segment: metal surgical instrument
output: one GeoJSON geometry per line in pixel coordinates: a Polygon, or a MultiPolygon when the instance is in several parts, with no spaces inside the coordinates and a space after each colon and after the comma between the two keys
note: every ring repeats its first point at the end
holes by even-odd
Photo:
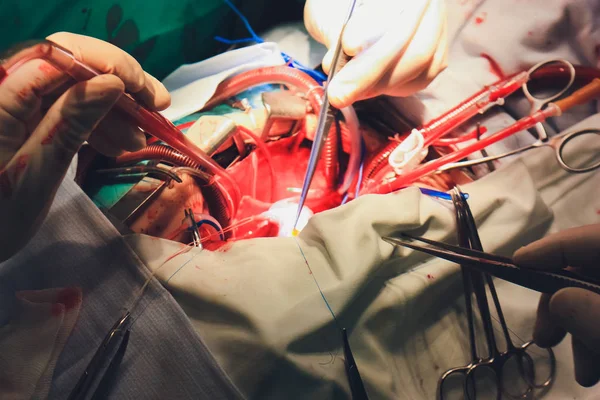
{"type": "MultiPolygon", "coordinates": [[[[496,399],[501,399],[504,393],[514,398],[525,398],[535,389],[549,387],[555,375],[556,365],[554,354],[551,349],[547,349],[549,364],[549,374],[543,382],[537,384],[534,357],[530,352],[533,341],[516,346],[512,341],[491,275],[504,278],[503,273],[496,273],[496,269],[480,268],[475,264],[484,259],[489,259],[491,263],[497,267],[508,263],[508,259],[483,253],[481,243],[470,208],[460,190],[456,189],[452,194],[452,199],[455,206],[460,247],[438,242],[432,240],[404,235],[408,240],[404,240],[386,237],[384,240],[394,245],[404,246],[456,262],[461,264],[465,297],[471,357],[467,365],[450,369],[441,376],[438,385],[438,398],[444,400],[449,378],[459,374],[463,379],[464,397],[469,400],[476,399],[477,385],[483,383],[485,375],[479,373],[487,371],[493,373],[496,399]],[[474,292],[485,334],[488,356],[484,358],[478,354],[475,339],[475,323],[471,299],[474,292]],[[510,393],[510,389],[504,385],[503,378],[506,371],[505,366],[511,361],[516,361],[519,373],[525,384],[521,393],[510,393]],[[500,351],[496,341],[490,308],[487,300],[486,283],[489,289],[502,331],[506,347],[505,351],[500,351]],[[420,241],[431,245],[424,246],[413,243],[409,240],[420,241]],[[448,253],[453,254],[452,258],[446,257],[448,253]]],[[[508,280],[539,291],[538,285],[528,283],[538,277],[508,280]]]]}
{"type": "Polygon", "coordinates": [[[73,390],[67,400],[77,400],[87,398],[90,393],[95,392],[98,388],[92,391],[92,386],[97,379],[102,377],[110,372],[109,369],[117,367],[111,362],[108,368],[102,373],[103,368],[108,360],[117,343],[120,343],[116,353],[123,353],[128,343],[130,331],[129,326],[129,322],[131,315],[128,310],[123,316],[119,318],[105,337],[73,390]]]}
{"type": "MultiPolygon", "coordinates": [[[[296,217],[294,225],[295,229],[307,198],[312,181],[314,177],[321,154],[330,130],[336,118],[334,109],[329,102],[327,90],[324,91],[323,104],[320,111],[316,131],[304,180],[296,217]]],[[[349,62],[351,58],[343,52],[342,44],[342,40],[345,29],[353,13],[357,0],[353,0],[350,6],[348,13],[341,30],[334,54],[326,86],[327,87],[335,75],[349,62]]]]}
{"type": "Polygon", "coordinates": [[[587,135],[598,135],[597,143],[600,143],[600,130],[596,129],[583,129],[556,135],[549,139],[547,137],[539,139],[530,145],[501,154],[472,160],[447,164],[437,170],[444,171],[477,165],[510,156],[525,152],[532,149],[544,147],[550,147],[554,149],[556,158],[561,168],[570,173],[583,173],[592,171],[600,168],[600,153],[594,158],[587,160],[585,164],[581,165],[576,165],[566,154],[570,152],[566,150],[573,147],[567,144],[576,142],[572,139],[587,135]]]}
{"type": "Polygon", "coordinates": [[[422,238],[410,237],[412,239],[430,244],[430,246],[418,245],[407,240],[385,237],[383,239],[391,244],[410,248],[456,263],[464,264],[499,278],[536,291],[542,293],[553,293],[564,288],[575,287],[585,289],[600,294],[600,282],[591,279],[566,270],[551,272],[522,268],[509,258],[491,254],[480,251],[467,249],[422,238]]]}
{"type": "Polygon", "coordinates": [[[202,248],[201,239],[196,221],[193,211],[191,208],[184,210],[185,217],[189,224],[188,230],[191,232],[193,241],[194,247],[202,248]]]}

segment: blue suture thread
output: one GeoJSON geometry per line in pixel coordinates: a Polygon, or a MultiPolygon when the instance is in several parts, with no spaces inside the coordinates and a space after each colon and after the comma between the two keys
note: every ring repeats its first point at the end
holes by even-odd
{"type": "Polygon", "coordinates": [[[239,39],[230,40],[219,36],[215,36],[214,39],[220,42],[231,45],[238,44],[243,44],[255,42],[255,39],[251,38],[239,39]]]}
{"type": "Polygon", "coordinates": [[[282,56],[287,64],[291,67],[300,70],[308,75],[316,81],[321,85],[327,80],[327,76],[319,71],[314,70],[306,67],[296,61],[290,56],[282,52],[282,56]]]}
{"type": "Polygon", "coordinates": [[[219,234],[222,241],[225,241],[225,239],[222,227],[213,221],[208,220],[204,219],[197,222],[197,227],[200,228],[202,224],[207,224],[214,228],[219,234]]]}
{"type": "Polygon", "coordinates": [[[262,43],[265,41],[257,35],[251,26],[248,20],[234,4],[229,0],[223,0],[232,10],[238,16],[245,26],[252,38],[252,40],[258,43],[262,43]]]}
{"type": "Polygon", "coordinates": [[[341,331],[341,327],[336,317],[336,316],[327,300],[315,276],[301,247],[299,242],[298,241],[295,237],[293,238],[297,245],[303,258],[308,269],[312,277],[327,308],[331,314],[335,323],[341,331]]]}
{"type": "MultiPolygon", "coordinates": [[[[244,44],[253,42],[258,43],[264,43],[264,40],[258,36],[251,26],[248,20],[234,4],[229,0],[223,0],[241,20],[249,33],[251,37],[240,39],[227,39],[220,36],[215,36],[214,39],[220,42],[231,45],[238,44],[244,44]]],[[[296,61],[291,57],[282,51],[281,55],[288,66],[300,70],[308,75],[315,80],[321,85],[328,79],[323,73],[306,67],[296,61]]]]}
{"type": "Polygon", "coordinates": [[[170,280],[182,269],[194,259],[201,251],[198,251],[187,261],[182,265],[166,280],[165,285],[168,285],[170,280]]]}

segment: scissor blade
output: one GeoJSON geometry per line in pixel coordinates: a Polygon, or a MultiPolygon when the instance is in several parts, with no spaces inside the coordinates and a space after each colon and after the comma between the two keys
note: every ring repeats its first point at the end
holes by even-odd
{"type": "Polygon", "coordinates": [[[497,261],[455,253],[451,251],[428,246],[422,246],[395,238],[383,237],[382,239],[393,245],[407,247],[419,251],[453,262],[460,264],[464,264],[496,277],[533,290],[543,293],[553,293],[564,288],[575,287],[589,290],[600,295],[600,282],[584,277],[580,276],[569,271],[563,270],[559,272],[551,272],[525,269],[511,263],[497,262],[497,261]]]}
{"type": "Polygon", "coordinates": [[[406,233],[402,233],[402,236],[414,241],[418,241],[429,244],[436,247],[450,251],[456,253],[498,262],[503,263],[510,264],[514,264],[510,258],[497,255],[476,250],[444,243],[421,237],[417,237],[406,233]]]}
{"type": "Polygon", "coordinates": [[[353,400],[369,400],[361,377],[350,347],[346,329],[342,329],[345,362],[345,366],[353,400]]]}
{"type": "Polygon", "coordinates": [[[382,239],[391,244],[397,246],[402,246],[426,253],[446,260],[460,264],[466,264],[470,265],[475,264],[482,264],[487,265],[492,264],[500,266],[510,266],[517,267],[513,264],[507,263],[489,259],[485,257],[486,253],[479,252],[475,255],[470,255],[458,253],[452,250],[449,250],[442,248],[430,246],[424,246],[400,239],[388,237],[382,237],[382,239]]]}

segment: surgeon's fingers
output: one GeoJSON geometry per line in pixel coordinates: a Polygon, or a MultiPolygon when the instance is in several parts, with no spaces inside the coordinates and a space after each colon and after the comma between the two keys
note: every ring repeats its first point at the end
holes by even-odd
{"type": "Polygon", "coordinates": [[[523,267],[550,270],[557,270],[569,266],[577,268],[595,268],[600,266],[600,225],[588,225],[562,231],[548,236],[519,249],[515,253],[513,257],[516,263],[523,267]]]}
{"type": "MultiPolygon", "coordinates": [[[[427,67],[433,58],[439,39],[441,25],[437,23],[440,18],[441,10],[437,1],[430,1],[426,9],[402,14],[408,16],[417,15],[416,29],[413,21],[405,23],[411,28],[404,27],[391,30],[376,43],[348,63],[333,79],[328,90],[332,104],[337,107],[347,106],[357,100],[362,98],[378,84],[388,88],[405,83],[419,76],[427,67]],[[435,32],[429,27],[437,26],[435,32]]],[[[423,7],[423,3],[416,2],[406,7],[423,7]]]]}
{"type": "Polygon", "coordinates": [[[533,337],[534,340],[537,345],[543,348],[553,347],[562,341],[566,334],[565,329],[560,326],[552,315],[550,311],[549,305],[551,297],[549,294],[542,294],[538,305],[536,321],[534,326],[533,337]]]}
{"type": "Polygon", "coordinates": [[[35,116],[40,112],[41,96],[62,82],[63,75],[44,61],[40,60],[33,60],[26,63],[6,77],[0,86],[0,166],[9,161],[23,144],[32,129],[31,123],[35,116]]]}
{"type": "Polygon", "coordinates": [[[123,83],[119,78],[109,75],[102,75],[85,82],[79,83],[65,92],[50,109],[31,136],[21,148],[2,173],[0,196],[0,218],[4,226],[12,229],[0,229],[0,259],[8,258],[19,248],[23,246],[43,220],[71,161],[81,145],[122,94],[124,89],[123,83]]]}
{"type": "Polygon", "coordinates": [[[576,380],[581,386],[588,387],[594,386],[596,384],[600,381],[600,353],[587,347],[585,343],[578,339],[577,337],[573,336],[572,339],[572,347],[574,362],[575,376],[576,380]]]}
{"type": "Polygon", "coordinates": [[[59,83],[63,74],[42,60],[32,60],[23,65],[6,77],[1,86],[0,107],[16,119],[20,121],[25,121],[39,108],[41,101],[41,97],[59,83]]]}
{"type": "MultiPolygon", "coordinates": [[[[359,2],[356,6],[352,15],[344,31],[342,39],[342,46],[345,53],[352,57],[356,56],[371,46],[384,36],[385,32],[392,24],[397,23],[397,19],[403,12],[404,7],[402,2],[395,2],[388,8],[386,13],[379,15],[378,20],[374,22],[374,15],[378,14],[371,8],[382,6],[374,2],[368,3],[359,2]]],[[[334,39],[339,39],[339,32],[334,39]]]]}
{"type": "MultiPolygon", "coordinates": [[[[382,94],[399,97],[404,97],[409,96],[428,87],[433,80],[447,67],[448,59],[448,48],[447,25],[445,22],[440,38],[439,45],[434,55],[429,64],[429,67],[424,67],[423,72],[413,80],[402,84],[395,83],[391,85],[385,85],[386,80],[384,79],[373,88],[365,97],[369,98],[377,96],[382,94]]],[[[392,77],[394,72],[392,69],[391,73],[392,77]]]]}
{"type": "Polygon", "coordinates": [[[575,288],[567,288],[559,291],[553,295],[550,301],[549,306],[550,311],[556,322],[570,333],[581,341],[590,349],[600,353],[600,324],[597,323],[600,319],[600,295],[594,293],[583,289],[575,288]]]}
{"type": "Polygon", "coordinates": [[[162,84],[152,77],[144,72],[139,63],[130,55],[113,45],[104,41],[86,36],[63,32],[52,34],[47,39],[69,49],[78,60],[106,74],[113,74],[119,77],[124,83],[127,91],[135,95],[138,100],[151,109],[160,110],[168,107],[170,100],[170,95],[162,84]]]}
{"type": "Polygon", "coordinates": [[[160,111],[169,107],[171,103],[170,95],[162,83],[153,76],[144,71],[145,79],[145,85],[143,89],[136,94],[136,99],[149,107],[150,109],[160,111]]]}
{"type": "Polygon", "coordinates": [[[143,149],[146,145],[146,138],[144,133],[134,125],[129,122],[123,114],[112,110],[100,123],[88,139],[88,142],[98,151],[108,157],[115,157],[120,155],[125,151],[135,151],[143,149]]]}

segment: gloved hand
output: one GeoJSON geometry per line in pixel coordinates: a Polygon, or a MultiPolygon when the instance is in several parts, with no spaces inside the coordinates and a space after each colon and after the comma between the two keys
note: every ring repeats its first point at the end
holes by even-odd
{"type": "MultiPolygon", "coordinates": [[[[600,295],[579,288],[566,288],[552,295],[542,295],[538,308],[538,313],[533,336],[536,343],[542,347],[551,347],[561,342],[567,332],[572,334],[572,345],[576,379],[579,384],[586,387],[595,385],[600,379],[600,295]]],[[[581,274],[596,278],[600,278],[600,224],[570,229],[549,236],[515,251],[514,259],[517,264],[526,267],[551,271],[567,268],[581,274]]]]}
{"type": "Polygon", "coordinates": [[[135,59],[111,44],[93,38],[67,33],[57,33],[48,38],[72,51],[77,58],[105,74],[81,83],[73,84],[70,79],[43,60],[29,61],[4,78],[0,85],[0,261],[6,260],[27,243],[44,220],[56,192],[74,156],[83,142],[87,140],[100,151],[108,155],[120,154],[123,150],[133,151],[145,147],[145,135],[136,127],[126,122],[121,115],[110,111],[125,89],[133,93],[149,107],[158,110],[166,108],[170,102],[170,96],[166,90],[157,80],[145,73],[135,59]]]}
{"type": "MultiPolygon", "coordinates": [[[[343,48],[347,55],[355,57],[333,79],[328,90],[332,105],[338,108],[350,105],[355,101],[382,95],[407,96],[425,88],[447,65],[447,41],[445,0],[422,0],[418,1],[398,0],[358,0],[354,12],[344,33],[343,48]]],[[[305,25],[309,33],[318,41],[327,46],[329,50],[323,61],[323,69],[328,72],[344,20],[351,0],[307,0],[304,12],[305,25]]]]}

